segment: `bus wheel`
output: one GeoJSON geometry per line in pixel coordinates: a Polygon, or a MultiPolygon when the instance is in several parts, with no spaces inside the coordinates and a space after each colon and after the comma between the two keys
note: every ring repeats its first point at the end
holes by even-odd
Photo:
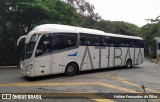
{"type": "Polygon", "coordinates": [[[128,59],[126,63],[126,67],[125,65],[126,68],[131,68],[132,67],[132,63],[131,59],[128,59]]]}
{"type": "Polygon", "coordinates": [[[68,64],[65,70],[65,74],[69,76],[72,76],[77,74],[78,70],[78,68],[76,64],[75,63],[71,63],[69,64],[68,64]]]}

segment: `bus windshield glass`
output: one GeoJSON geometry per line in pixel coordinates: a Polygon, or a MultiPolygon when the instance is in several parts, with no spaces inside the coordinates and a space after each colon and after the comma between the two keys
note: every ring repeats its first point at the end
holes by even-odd
{"type": "Polygon", "coordinates": [[[36,42],[38,38],[38,36],[39,35],[36,34],[32,35],[32,36],[28,44],[25,44],[23,52],[23,58],[21,59],[27,59],[31,58],[31,57],[33,53],[36,42]]]}

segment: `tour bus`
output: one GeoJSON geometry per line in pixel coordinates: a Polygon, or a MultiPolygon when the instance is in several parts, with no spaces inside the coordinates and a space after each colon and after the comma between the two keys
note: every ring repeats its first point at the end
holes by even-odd
{"type": "Polygon", "coordinates": [[[133,65],[137,65],[143,63],[144,57],[144,49],[143,40],[141,37],[129,36],[117,34],[106,33],[102,31],[84,28],[65,25],[53,24],[44,24],[36,27],[26,35],[20,37],[17,42],[17,46],[23,39],[25,43],[24,46],[22,58],[20,62],[21,71],[27,76],[31,77],[47,75],[53,74],[64,73],[67,75],[74,75],[80,72],[80,71],[89,70],[108,68],[112,68],[117,67],[124,66],[128,68],[132,67],[133,65]]]}

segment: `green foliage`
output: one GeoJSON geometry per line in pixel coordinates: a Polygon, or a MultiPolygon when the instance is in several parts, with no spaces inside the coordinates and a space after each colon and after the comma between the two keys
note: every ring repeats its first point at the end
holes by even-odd
{"type": "Polygon", "coordinates": [[[116,21],[114,23],[113,21],[116,31],[115,29],[115,33],[127,35],[135,36],[139,36],[140,32],[139,34],[140,28],[133,24],[132,24],[125,22],[121,21],[123,22],[116,21]]]}
{"type": "Polygon", "coordinates": [[[160,37],[160,22],[159,22],[155,24],[148,24],[142,27],[140,31],[141,32],[141,36],[144,38],[145,52],[146,55],[154,58],[156,57],[156,45],[154,39],[156,37],[160,37]]]}
{"type": "Polygon", "coordinates": [[[48,2],[52,16],[51,14],[52,18],[53,19],[49,22],[51,23],[57,23],[69,25],[73,25],[78,26],[80,25],[80,21],[79,18],[80,20],[80,15],[77,13],[75,9],[64,2],[62,2],[59,0],[56,0],[52,1],[48,1],[48,2]],[[53,5],[54,3],[54,7],[53,5]]]}
{"type": "Polygon", "coordinates": [[[21,55],[20,54],[22,48],[20,47],[16,47],[16,43],[18,38],[23,35],[27,34],[31,29],[37,25],[39,25],[45,23],[57,23],[73,25],[77,25],[77,27],[80,23],[80,19],[79,21],[80,16],[79,15],[73,7],[71,7],[67,4],[59,0],[1,0],[0,3],[0,50],[0,55],[1,53],[0,60],[0,65],[14,65],[18,63],[21,55]]]}
{"type": "Polygon", "coordinates": [[[140,28],[133,24],[128,23],[119,21],[114,22],[116,21],[109,21],[103,20],[97,21],[93,19],[90,17],[90,18],[88,17],[85,22],[83,27],[86,27],[100,30],[110,33],[122,34],[125,35],[136,36],[140,36],[140,28]]]}
{"type": "Polygon", "coordinates": [[[94,6],[87,1],[85,0],[63,0],[71,6],[75,8],[78,14],[79,13],[81,15],[86,16],[86,17],[95,15],[94,10],[94,6]]]}

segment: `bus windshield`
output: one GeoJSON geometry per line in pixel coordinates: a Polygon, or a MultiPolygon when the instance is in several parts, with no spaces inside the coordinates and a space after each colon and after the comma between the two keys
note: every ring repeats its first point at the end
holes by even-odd
{"type": "Polygon", "coordinates": [[[27,44],[25,44],[23,56],[23,59],[27,59],[31,57],[35,46],[35,42],[30,42],[27,44]]]}
{"type": "Polygon", "coordinates": [[[23,53],[22,59],[27,59],[31,58],[31,57],[33,53],[36,42],[38,38],[38,35],[36,34],[34,34],[31,38],[28,44],[25,44],[24,48],[23,53]]]}

